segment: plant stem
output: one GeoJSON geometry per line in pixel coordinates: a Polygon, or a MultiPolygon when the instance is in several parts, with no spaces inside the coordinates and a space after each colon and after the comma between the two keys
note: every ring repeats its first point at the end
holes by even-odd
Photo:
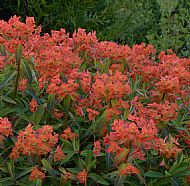
{"type": "Polygon", "coordinates": [[[13,98],[15,100],[17,94],[18,84],[20,73],[20,61],[19,59],[17,66],[17,71],[18,73],[17,74],[16,81],[14,89],[13,98]]]}

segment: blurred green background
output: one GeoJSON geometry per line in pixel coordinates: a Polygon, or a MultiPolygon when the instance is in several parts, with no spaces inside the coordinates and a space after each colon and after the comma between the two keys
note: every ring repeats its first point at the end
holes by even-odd
{"type": "Polygon", "coordinates": [[[181,57],[190,56],[190,0],[0,0],[0,19],[8,20],[13,15],[19,15],[24,22],[25,16],[34,16],[37,24],[41,24],[43,28],[43,32],[50,32],[52,29],[57,30],[61,28],[65,28],[67,32],[72,33],[78,28],[84,28],[88,31],[97,30],[97,35],[100,40],[105,40],[112,41],[123,44],[127,44],[131,46],[136,43],[146,42],[152,44],[156,47],[158,52],[164,50],[171,49],[181,57]]]}

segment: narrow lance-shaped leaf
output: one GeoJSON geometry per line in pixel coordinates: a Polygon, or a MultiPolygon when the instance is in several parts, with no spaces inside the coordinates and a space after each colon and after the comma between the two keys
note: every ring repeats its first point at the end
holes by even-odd
{"type": "Polygon", "coordinates": [[[163,174],[159,172],[153,171],[149,170],[151,171],[146,172],[144,175],[144,176],[149,177],[154,177],[157,178],[155,177],[159,178],[163,177],[163,174]]]}
{"type": "Polygon", "coordinates": [[[18,174],[15,175],[14,179],[16,180],[24,176],[32,171],[32,168],[26,168],[28,169],[24,170],[18,174]]]}
{"type": "Polygon", "coordinates": [[[16,102],[12,99],[9,97],[5,95],[2,95],[2,100],[8,103],[16,104],[16,102]]]}
{"type": "Polygon", "coordinates": [[[5,45],[3,44],[1,44],[0,52],[4,57],[6,54],[5,45]]]}
{"type": "Polygon", "coordinates": [[[14,79],[17,74],[17,71],[13,71],[15,72],[11,72],[8,74],[7,75],[1,83],[0,81],[0,90],[7,86],[9,82],[13,79],[14,79]]]}
{"type": "Polygon", "coordinates": [[[103,185],[109,185],[109,183],[104,179],[102,177],[95,173],[91,173],[90,172],[89,177],[95,181],[95,182],[100,184],[103,185]]]}
{"type": "Polygon", "coordinates": [[[19,60],[20,61],[22,53],[22,47],[23,46],[19,45],[18,46],[15,53],[16,57],[16,62],[18,65],[19,60]]]}
{"type": "Polygon", "coordinates": [[[30,68],[32,68],[28,65],[27,61],[23,60],[22,59],[22,63],[21,63],[25,74],[27,78],[29,84],[31,85],[32,81],[32,72],[30,68]]]}
{"type": "Polygon", "coordinates": [[[26,93],[32,96],[32,98],[34,98],[37,102],[38,104],[42,104],[43,103],[41,99],[37,96],[35,92],[29,89],[26,89],[26,93]]]}
{"type": "Polygon", "coordinates": [[[56,174],[56,172],[55,171],[51,165],[47,160],[43,159],[41,160],[43,161],[41,161],[44,167],[51,176],[56,177],[57,177],[56,174]]]}
{"type": "Polygon", "coordinates": [[[38,125],[39,124],[41,120],[44,115],[44,110],[45,112],[44,107],[44,105],[39,105],[36,111],[33,113],[33,117],[34,123],[38,125]]]}

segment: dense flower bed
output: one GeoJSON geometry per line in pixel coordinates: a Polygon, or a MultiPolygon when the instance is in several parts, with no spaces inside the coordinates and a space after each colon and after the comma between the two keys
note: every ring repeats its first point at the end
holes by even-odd
{"type": "Polygon", "coordinates": [[[189,158],[190,134],[190,58],[178,58],[172,51],[162,52],[157,56],[153,46],[143,44],[130,47],[106,41],[102,42],[98,41],[95,32],[88,34],[81,28],[70,37],[63,28],[59,31],[53,31],[49,34],[40,35],[41,27],[35,27],[34,19],[28,17],[25,23],[20,22],[18,17],[14,16],[8,22],[0,21],[0,88],[1,92],[0,99],[0,184],[5,185],[26,185],[30,184],[41,185],[165,185],[188,185],[190,181],[189,158]]]}

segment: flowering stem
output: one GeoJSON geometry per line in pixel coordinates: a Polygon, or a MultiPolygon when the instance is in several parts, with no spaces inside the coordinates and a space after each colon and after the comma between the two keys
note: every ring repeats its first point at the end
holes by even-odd
{"type": "Polygon", "coordinates": [[[17,74],[15,86],[14,88],[13,99],[15,99],[17,93],[18,85],[19,78],[20,74],[20,63],[22,51],[22,47],[23,46],[19,45],[16,50],[16,58],[17,70],[17,74]]]}
{"type": "Polygon", "coordinates": [[[14,89],[13,99],[15,99],[15,98],[17,94],[18,84],[20,73],[20,59],[17,65],[17,71],[18,73],[17,74],[16,81],[14,89]]]}

